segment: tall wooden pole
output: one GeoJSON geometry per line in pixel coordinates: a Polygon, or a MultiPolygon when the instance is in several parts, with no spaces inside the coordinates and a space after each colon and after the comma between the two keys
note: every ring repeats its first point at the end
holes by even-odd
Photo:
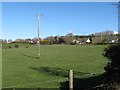
{"type": "Polygon", "coordinates": [[[43,14],[39,14],[37,15],[38,21],[38,43],[37,41],[38,45],[38,60],[40,57],[40,16],[43,16],[43,14]]]}
{"type": "Polygon", "coordinates": [[[38,43],[37,41],[38,45],[38,58],[40,58],[40,17],[41,16],[37,15],[38,19],[38,43]]]}

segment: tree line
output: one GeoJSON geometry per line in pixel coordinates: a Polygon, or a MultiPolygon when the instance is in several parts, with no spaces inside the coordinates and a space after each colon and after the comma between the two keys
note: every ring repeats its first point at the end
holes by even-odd
{"type": "MultiPolygon", "coordinates": [[[[43,39],[40,38],[40,42],[42,45],[46,45],[59,44],[69,44],[73,45],[78,44],[87,44],[85,43],[100,44],[115,43],[119,42],[118,41],[118,36],[119,36],[118,34],[114,34],[114,32],[112,31],[103,31],[105,32],[94,33],[96,34],[84,35],[73,35],[73,33],[69,33],[64,36],[49,36],[43,39]],[[90,42],[87,42],[88,41],[90,42]]],[[[38,40],[38,38],[36,37],[34,38],[21,39],[17,39],[13,41],[11,40],[13,39],[6,40],[5,38],[4,40],[2,39],[0,40],[2,44],[3,43],[25,43],[36,44],[38,40]]]]}

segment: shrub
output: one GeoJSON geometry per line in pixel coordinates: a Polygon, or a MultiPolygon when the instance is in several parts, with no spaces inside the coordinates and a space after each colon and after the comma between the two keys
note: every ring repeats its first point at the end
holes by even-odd
{"type": "Polygon", "coordinates": [[[106,56],[104,57],[108,58],[109,63],[108,63],[111,67],[115,68],[114,67],[120,68],[120,44],[114,44],[116,45],[111,45],[104,49],[103,56],[106,56]]]}
{"type": "Polygon", "coordinates": [[[10,45],[8,48],[12,48],[10,45]]]}
{"type": "Polygon", "coordinates": [[[17,45],[15,45],[15,48],[19,48],[19,46],[17,45]]]}
{"type": "Polygon", "coordinates": [[[28,48],[28,46],[24,47],[27,48],[28,48]]]}
{"type": "Polygon", "coordinates": [[[39,42],[43,45],[48,45],[49,43],[49,41],[47,40],[43,40],[39,42]]]}
{"type": "Polygon", "coordinates": [[[115,88],[119,86],[120,86],[120,44],[114,44],[116,45],[111,45],[104,49],[103,56],[106,56],[104,57],[108,58],[108,63],[106,67],[104,68],[106,72],[104,84],[106,84],[110,87],[115,88]]]}

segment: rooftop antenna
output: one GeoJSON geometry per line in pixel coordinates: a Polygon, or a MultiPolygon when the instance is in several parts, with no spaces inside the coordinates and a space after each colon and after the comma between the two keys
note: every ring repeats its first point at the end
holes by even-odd
{"type": "Polygon", "coordinates": [[[40,16],[43,16],[43,14],[37,14],[38,22],[38,43],[37,41],[38,45],[38,60],[40,57],[40,16]]]}

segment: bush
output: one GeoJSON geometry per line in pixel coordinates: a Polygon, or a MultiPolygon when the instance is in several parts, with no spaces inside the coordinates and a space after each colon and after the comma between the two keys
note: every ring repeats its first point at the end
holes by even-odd
{"type": "Polygon", "coordinates": [[[16,48],[19,48],[19,46],[17,45],[13,46],[16,48]]]}
{"type": "Polygon", "coordinates": [[[48,45],[49,43],[49,41],[47,40],[44,40],[40,41],[40,44],[44,45],[48,45]]]}
{"type": "Polygon", "coordinates": [[[28,48],[28,46],[24,47],[27,48],[28,48]]]}
{"type": "Polygon", "coordinates": [[[75,45],[77,43],[73,42],[72,41],[71,45],[75,45]]]}
{"type": "Polygon", "coordinates": [[[8,48],[12,48],[10,45],[8,48]]]}
{"type": "Polygon", "coordinates": [[[104,49],[103,56],[106,56],[104,57],[108,58],[108,63],[106,67],[104,68],[106,72],[104,84],[106,84],[110,87],[116,88],[116,87],[120,86],[120,44],[114,44],[116,45],[111,45],[104,49]]]}
{"type": "Polygon", "coordinates": [[[115,68],[114,67],[120,68],[120,44],[114,44],[116,45],[111,45],[104,49],[103,57],[104,55],[107,59],[108,58],[109,63],[108,63],[111,67],[115,68]]]}

